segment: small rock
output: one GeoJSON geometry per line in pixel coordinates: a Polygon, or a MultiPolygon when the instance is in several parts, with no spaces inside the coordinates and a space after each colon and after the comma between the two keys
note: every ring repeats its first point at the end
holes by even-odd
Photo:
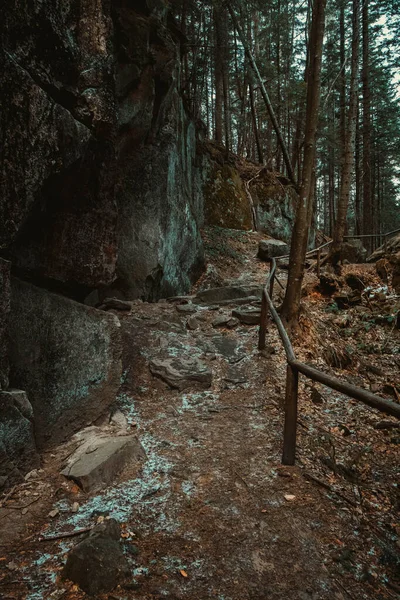
{"type": "Polygon", "coordinates": [[[59,510],[58,509],[54,509],[48,513],[48,515],[50,518],[54,518],[59,514],[59,510]]]}
{"type": "Polygon", "coordinates": [[[212,322],[212,326],[215,328],[226,326],[231,318],[230,315],[218,315],[212,322]]]}
{"type": "Polygon", "coordinates": [[[226,381],[235,385],[242,383],[246,383],[248,380],[246,376],[244,375],[243,371],[237,368],[238,367],[229,366],[227,375],[223,378],[225,382],[226,381]]]}
{"type": "Polygon", "coordinates": [[[297,498],[296,497],[295,495],[287,494],[285,495],[284,496],[285,500],[291,502],[289,501],[293,501],[297,498]]]}
{"type": "Polygon", "coordinates": [[[318,390],[318,389],[314,387],[312,388],[311,389],[311,394],[310,392],[311,401],[316,405],[320,405],[324,403],[324,399],[322,395],[318,390]]]}
{"type": "Polygon", "coordinates": [[[226,324],[229,329],[233,329],[237,327],[240,323],[239,319],[235,317],[231,317],[227,322],[226,324]]]}
{"type": "Polygon", "coordinates": [[[14,571],[18,569],[18,565],[13,561],[10,561],[6,566],[10,571],[14,571]]]}
{"type": "Polygon", "coordinates": [[[78,502],[74,502],[72,505],[71,510],[71,512],[76,513],[79,511],[79,504],[78,502]]]}
{"type": "Polygon", "coordinates": [[[122,429],[126,430],[128,427],[128,422],[125,416],[120,410],[116,410],[112,415],[110,421],[113,424],[122,429]]]}
{"type": "Polygon", "coordinates": [[[197,330],[199,327],[199,323],[196,318],[195,316],[190,316],[192,317],[189,317],[186,324],[188,329],[191,330],[197,330]]]}
{"type": "Polygon", "coordinates": [[[109,519],[94,528],[89,537],[74,546],[68,554],[67,561],[62,573],[63,578],[68,579],[79,586],[86,593],[94,596],[111,591],[130,573],[129,566],[119,543],[120,535],[120,526],[114,519],[109,519]]]}
{"type": "Polygon", "coordinates": [[[187,303],[189,304],[180,304],[176,305],[176,310],[181,313],[188,314],[196,313],[198,308],[191,303],[187,303]]]}

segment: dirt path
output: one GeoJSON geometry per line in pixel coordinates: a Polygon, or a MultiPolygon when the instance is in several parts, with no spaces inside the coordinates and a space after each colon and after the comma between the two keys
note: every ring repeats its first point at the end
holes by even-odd
{"type": "MultiPolygon", "coordinates": [[[[44,598],[77,600],[87,596],[59,577],[68,550],[76,541],[37,542],[37,532],[53,533],[90,526],[106,515],[116,518],[123,526],[125,549],[133,570],[128,585],[103,598],[118,599],[246,600],[321,599],[381,599],[397,597],[395,575],[398,544],[394,514],[398,468],[390,437],[373,427],[383,417],[324,390],[323,406],[310,403],[310,390],[302,386],[298,467],[286,468],[280,466],[283,423],[281,405],[284,392],[285,364],[277,335],[273,328],[269,332],[270,355],[260,355],[257,350],[257,327],[240,325],[234,330],[212,327],[216,316],[231,313],[232,305],[218,310],[203,306],[195,313],[200,328],[187,331],[186,318],[173,303],[137,304],[131,314],[120,317],[125,338],[124,375],[117,406],[127,417],[129,431],[136,432],[148,456],[143,465],[127,468],[116,485],[89,498],[58,475],[59,454],[48,455],[39,481],[51,487],[43,488],[39,512],[25,544],[18,543],[0,559],[0,579],[5,599],[36,600],[44,598]],[[209,389],[175,390],[149,373],[149,361],[164,357],[198,358],[212,370],[212,383],[209,389]],[[349,444],[352,450],[379,443],[383,454],[368,458],[369,472],[361,471],[371,493],[360,504],[359,485],[326,467],[319,459],[332,457],[332,447],[340,464],[349,444]],[[339,426],[345,422],[351,433],[344,435],[339,426]],[[50,508],[59,511],[52,520],[47,516],[50,508]],[[73,502],[79,502],[79,511],[72,513],[73,502]]],[[[247,279],[260,282],[265,276],[265,266],[247,258],[247,279]]],[[[254,239],[249,244],[254,251],[254,239]]]]}

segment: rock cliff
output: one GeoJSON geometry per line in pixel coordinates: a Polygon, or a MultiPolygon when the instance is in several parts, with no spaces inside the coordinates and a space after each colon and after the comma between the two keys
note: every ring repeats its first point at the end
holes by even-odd
{"type": "Polygon", "coordinates": [[[201,180],[195,167],[196,131],[180,96],[180,63],[184,40],[162,2],[133,2],[126,0],[34,0],[29,3],[13,3],[4,13],[0,27],[1,46],[0,67],[3,75],[0,162],[0,390],[21,386],[27,393],[34,412],[29,422],[5,396],[0,399],[1,451],[9,462],[2,479],[15,480],[15,474],[29,467],[23,455],[18,465],[19,444],[15,432],[34,425],[36,442],[41,448],[58,442],[105,411],[114,400],[121,376],[119,319],[82,303],[95,304],[107,295],[148,300],[186,292],[202,270],[203,249],[200,231],[203,215],[201,180]],[[16,277],[10,278],[10,267],[16,277]]]}
{"type": "MultiPolygon", "coordinates": [[[[100,0],[33,0],[28,3],[11,3],[0,22],[0,68],[3,75],[0,162],[0,390],[23,387],[34,410],[28,421],[7,396],[3,413],[14,428],[2,427],[0,445],[14,474],[27,468],[26,460],[18,464],[18,448],[13,431],[34,432],[39,448],[59,442],[79,427],[93,421],[113,403],[121,373],[119,320],[95,308],[108,296],[149,301],[187,292],[205,266],[201,231],[205,213],[208,220],[225,218],[224,227],[252,228],[252,215],[245,185],[255,170],[243,175],[235,161],[231,165],[199,144],[199,133],[185,108],[180,89],[180,66],[187,42],[162,1],[100,0]]],[[[273,235],[286,236],[286,223],[278,223],[280,216],[291,222],[290,199],[285,210],[272,211],[273,235]]],[[[265,194],[257,186],[256,209],[261,228],[265,226],[265,194]]]]}

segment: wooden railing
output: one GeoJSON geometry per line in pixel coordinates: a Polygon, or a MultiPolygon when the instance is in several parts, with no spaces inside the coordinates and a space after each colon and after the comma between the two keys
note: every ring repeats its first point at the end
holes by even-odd
{"type": "Polygon", "coordinates": [[[375,238],[379,238],[381,244],[382,246],[382,238],[384,241],[384,251],[387,252],[387,241],[390,236],[400,232],[400,228],[383,234],[382,233],[372,234],[364,234],[356,235],[344,236],[344,239],[375,238]]]}
{"type": "Polygon", "coordinates": [[[285,415],[282,463],[286,465],[291,465],[295,464],[297,422],[299,373],[330,388],[342,393],[367,405],[400,419],[400,405],[376,395],[366,390],[340,380],[302,362],[297,360],[290,340],[272,300],[276,269],[276,260],[272,257],[270,271],[262,295],[261,319],[259,333],[258,349],[263,350],[266,345],[268,309],[276,325],[286,353],[287,367],[285,401],[285,415]]]}

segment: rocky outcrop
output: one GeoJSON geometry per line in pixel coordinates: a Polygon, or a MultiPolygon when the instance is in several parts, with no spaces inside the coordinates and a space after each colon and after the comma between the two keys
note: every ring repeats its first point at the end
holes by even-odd
{"type": "MultiPolygon", "coordinates": [[[[196,131],[180,96],[180,65],[184,39],[162,3],[97,0],[47,0],[26,4],[14,3],[7,9],[0,23],[0,66],[3,78],[0,161],[0,254],[11,261],[15,275],[58,294],[15,280],[9,327],[12,384],[26,389],[34,410],[35,434],[40,447],[55,443],[100,415],[114,400],[120,373],[118,320],[114,317],[86,307],[72,300],[97,305],[106,297],[152,300],[187,291],[203,267],[203,250],[200,232],[203,212],[201,175],[196,166],[196,131]]],[[[5,332],[9,301],[9,263],[0,259],[0,389],[9,387],[5,332]]]]}
{"type": "Polygon", "coordinates": [[[201,237],[202,199],[195,168],[196,138],[194,125],[186,114],[179,92],[181,34],[172,22],[167,22],[166,8],[156,3],[151,11],[144,3],[133,4],[125,0],[114,3],[85,0],[56,2],[31,3],[28,7],[17,5],[8,10],[1,24],[2,53],[1,64],[5,77],[1,138],[6,141],[0,150],[3,173],[0,198],[0,248],[6,248],[19,272],[55,282],[68,294],[80,299],[92,289],[111,287],[127,298],[157,299],[161,295],[186,292],[199,273],[203,261],[201,237]]]}
{"type": "Polygon", "coordinates": [[[294,224],[296,201],[297,196],[293,188],[285,178],[280,178],[263,167],[239,158],[231,153],[227,155],[225,150],[215,144],[209,142],[200,144],[200,152],[203,162],[202,174],[203,182],[205,221],[207,225],[243,230],[249,230],[253,228],[253,211],[258,230],[286,242],[290,241],[291,233],[294,224]]]}
{"type": "Polygon", "coordinates": [[[231,229],[248,230],[253,228],[252,215],[249,200],[246,194],[243,182],[236,167],[234,165],[213,163],[204,187],[205,207],[205,220],[208,225],[223,227],[231,229]]]}
{"type": "Polygon", "coordinates": [[[10,382],[28,391],[34,413],[35,435],[38,446],[42,448],[62,441],[75,431],[97,419],[114,401],[120,383],[121,369],[121,347],[120,324],[115,315],[84,306],[74,301],[39,288],[17,279],[12,279],[12,303],[9,324],[10,352],[10,382]]]}

